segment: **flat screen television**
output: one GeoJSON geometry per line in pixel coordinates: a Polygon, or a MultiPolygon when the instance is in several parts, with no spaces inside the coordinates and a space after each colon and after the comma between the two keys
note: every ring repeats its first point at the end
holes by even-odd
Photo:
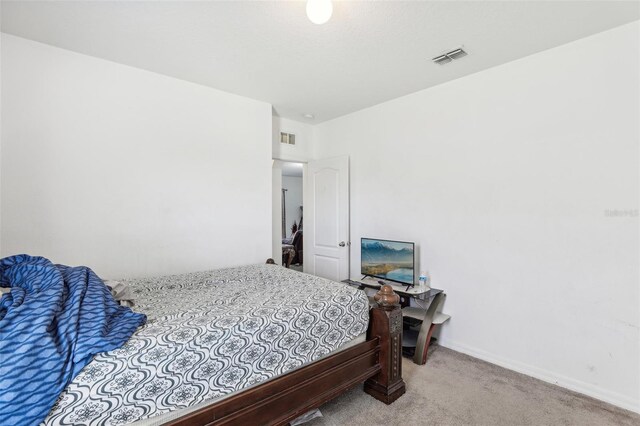
{"type": "Polygon", "coordinates": [[[414,257],[414,242],[407,242],[366,238],[361,238],[361,274],[363,275],[401,283],[407,285],[414,285],[414,270],[415,266],[414,257]]]}

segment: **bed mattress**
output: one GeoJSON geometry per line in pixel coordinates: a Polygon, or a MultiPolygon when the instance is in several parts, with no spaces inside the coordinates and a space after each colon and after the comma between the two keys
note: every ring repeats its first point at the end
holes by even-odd
{"type": "Polygon", "coordinates": [[[71,424],[78,425],[118,425],[155,417],[177,410],[209,402],[281,375],[328,355],[365,333],[368,323],[368,301],[364,293],[346,285],[272,265],[254,265],[243,267],[165,277],[124,281],[132,286],[136,301],[135,309],[148,315],[148,323],[139,329],[124,346],[116,350],[98,355],[86,366],[61,395],[44,424],[49,425],[71,424]]]}

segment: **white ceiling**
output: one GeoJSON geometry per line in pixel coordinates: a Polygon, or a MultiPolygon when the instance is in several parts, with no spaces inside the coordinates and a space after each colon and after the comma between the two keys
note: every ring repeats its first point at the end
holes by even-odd
{"type": "Polygon", "coordinates": [[[278,115],[296,120],[317,123],[584,37],[640,18],[639,2],[553,1],[451,1],[334,1],[334,15],[328,23],[318,27],[306,18],[304,1],[222,2],[146,1],[74,1],[66,2],[2,1],[2,31],[67,49],[187,80],[271,103],[278,115]],[[430,63],[430,57],[464,44],[470,55],[445,67],[430,63]],[[306,112],[315,115],[312,121],[303,117],[306,112]]]}

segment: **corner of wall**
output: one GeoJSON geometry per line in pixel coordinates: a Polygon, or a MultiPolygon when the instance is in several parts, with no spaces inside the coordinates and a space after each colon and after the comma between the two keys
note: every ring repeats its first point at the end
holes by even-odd
{"type": "Polygon", "coordinates": [[[272,254],[271,256],[277,264],[281,264],[282,255],[281,228],[282,225],[280,219],[282,216],[282,201],[280,188],[282,188],[282,176],[281,161],[277,160],[273,160],[272,163],[272,239],[272,254]]]}

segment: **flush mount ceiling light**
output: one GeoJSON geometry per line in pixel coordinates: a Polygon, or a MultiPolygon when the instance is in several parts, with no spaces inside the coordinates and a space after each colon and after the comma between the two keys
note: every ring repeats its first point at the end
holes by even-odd
{"type": "Polygon", "coordinates": [[[314,115],[309,113],[305,113],[304,115],[303,113],[303,117],[307,118],[308,119],[313,119],[314,117],[314,115]]]}
{"type": "Polygon", "coordinates": [[[333,9],[332,2],[331,0],[308,0],[306,6],[306,11],[307,15],[311,22],[315,24],[320,25],[326,23],[331,17],[333,9]]]}

